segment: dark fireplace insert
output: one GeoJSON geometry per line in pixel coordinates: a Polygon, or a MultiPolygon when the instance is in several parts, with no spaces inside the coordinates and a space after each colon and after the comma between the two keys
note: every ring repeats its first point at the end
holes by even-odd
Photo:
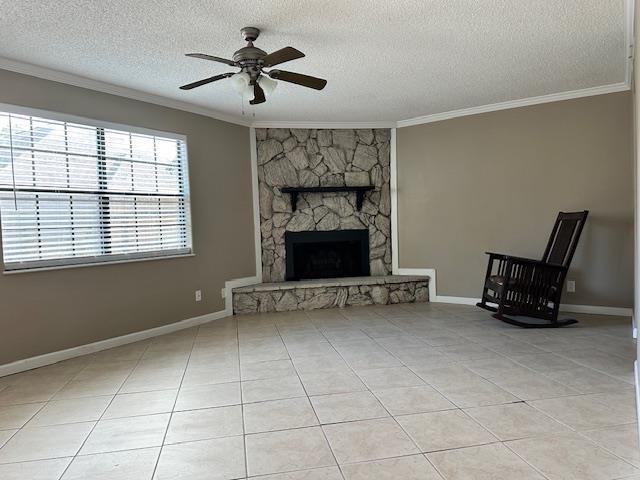
{"type": "Polygon", "coordinates": [[[285,232],[286,280],[293,280],[327,278],[343,277],[366,276],[370,275],[369,258],[369,233],[367,229],[360,229],[356,230],[318,231],[285,232]]]}

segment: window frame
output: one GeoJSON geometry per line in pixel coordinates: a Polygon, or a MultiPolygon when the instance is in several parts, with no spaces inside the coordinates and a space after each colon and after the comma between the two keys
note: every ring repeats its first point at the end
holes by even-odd
{"type": "MultiPolygon", "coordinates": [[[[52,260],[38,260],[25,262],[25,267],[13,266],[9,269],[2,258],[3,275],[33,272],[117,264],[145,261],[194,257],[193,233],[191,199],[191,183],[187,136],[182,134],[111,122],[75,115],[3,103],[0,103],[0,111],[12,114],[39,117],[49,120],[79,124],[94,127],[99,130],[116,130],[134,134],[146,135],[181,141],[184,147],[184,154],[183,175],[185,179],[185,193],[183,197],[185,202],[188,206],[185,216],[186,222],[186,239],[190,248],[169,250],[165,252],[159,251],[137,252],[121,254],[113,254],[79,257],[68,257],[52,260]]],[[[0,217],[0,251],[2,251],[2,230],[0,217]]],[[[100,162],[100,154],[95,157],[100,162]]]]}

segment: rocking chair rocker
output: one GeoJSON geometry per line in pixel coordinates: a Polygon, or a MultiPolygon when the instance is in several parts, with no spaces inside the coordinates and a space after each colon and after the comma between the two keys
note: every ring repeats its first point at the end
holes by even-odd
{"type": "Polygon", "coordinates": [[[488,252],[489,258],[483,290],[482,299],[476,306],[495,312],[493,317],[507,323],[524,328],[556,328],[578,323],[573,319],[558,320],[558,316],[563,285],[589,211],[567,213],[560,211],[541,261],[488,252]],[[516,320],[505,315],[525,316],[541,319],[544,322],[526,322],[516,320]],[[496,308],[487,303],[497,304],[496,308]]]}

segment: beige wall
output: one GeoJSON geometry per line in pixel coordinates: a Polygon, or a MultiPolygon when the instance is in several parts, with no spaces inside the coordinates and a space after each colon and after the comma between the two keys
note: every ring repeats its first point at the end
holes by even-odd
{"type": "Polygon", "coordinates": [[[568,277],[576,281],[576,293],[564,295],[562,303],[630,307],[633,299],[633,178],[631,94],[624,92],[482,114],[398,129],[397,137],[399,243],[399,265],[408,268],[433,268],[437,270],[438,294],[478,298],[481,293],[487,250],[539,258],[542,254],[557,212],[588,209],[590,214],[568,277]]]}
{"type": "Polygon", "coordinates": [[[183,134],[187,136],[190,169],[194,257],[9,275],[0,275],[0,365],[16,360],[155,327],[223,309],[220,290],[228,279],[255,275],[250,157],[248,128],[185,112],[0,70],[0,102],[72,114],[101,120],[183,134]],[[204,301],[195,304],[193,292],[202,288],[204,301]]]}

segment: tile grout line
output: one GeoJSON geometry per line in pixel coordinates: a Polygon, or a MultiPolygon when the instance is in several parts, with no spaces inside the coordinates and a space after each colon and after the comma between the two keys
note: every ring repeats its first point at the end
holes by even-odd
{"type": "MultiPolygon", "coordinates": [[[[480,444],[456,448],[438,450],[441,451],[451,451],[466,448],[483,447],[481,446],[501,444],[508,448],[506,444],[501,440],[491,431],[478,422],[475,418],[471,417],[462,407],[456,404],[446,397],[439,389],[422,378],[408,365],[396,356],[383,345],[378,342],[375,338],[371,337],[372,340],[391,355],[398,359],[405,368],[406,368],[445,398],[458,407],[453,411],[459,411],[473,422],[492,435],[497,441],[480,444]]],[[[421,452],[422,454],[427,460],[443,478],[447,477],[438,469],[436,465],[432,463],[428,456],[429,453],[435,453],[433,452],[421,452]]],[[[549,478],[543,474],[539,470],[514,452],[512,452],[524,461],[525,464],[529,466],[535,471],[539,473],[546,479],[549,478]]],[[[473,372],[464,365],[460,365],[464,368],[486,380],[487,379],[473,372]]],[[[400,425],[404,432],[413,440],[412,436],[400,425]]],[[[397,326],[392,320],[391,323],[397,326]]],[[[505,404],[497,404],[501,406],[505,404]]],[[[455,364],[460,364],[456,362],[455,364]]]]}
{"type": "MultiPolygon", "coordinates": [[[[354,375],[359,379],[367,390],[366,391],[370,393],[387,413],[394,422],[413,444],[417,450],[419,455],[426,456],[422,453],[420,448],[415,441],[404,429],[399,423],[395,417],[391,414],[383,403],[379,401],[378,397],[377,397],[358,373],[336,348],[334,344],[327,338],[327,340],[354,375]]],[[[359,328],[358,328],[363,334],[372,339],[368,334],[359,328]]],[[[348,317],[344,316],[351,324],[352,322],[348,317]]],[[[382,319],[385,319],[381,316],[374,312],[377,315],[382,319]]],[[[405,456],[416,455],[414,454],[409,454],[405,456]]],[[[324,332],[321,332],[325,338],[324,332]]],[[[376,419],[368,419],[372,421],[376,419]]],[[[430,464],[431,462],[427,459],[430,464]]],[[[391,355],[395,358],[397,357],[391,355]]]]}
{"type": "MultiPolygon", "coordinates": [[[[578,362],[557,352],[549,351],[530,343],[517,339],[513,339],[513,341],[530,345],[541,350],[541,353],[521,353],[518,355],[550,355],[548,354],[556,355],[569,362],[575,363],[577,367],[581,367],[591,371],[591,370],[614,380],[627,383],[606,372],[578,362]]],[[[537,371],[507,354],[502,353],[492,349],[492,347],[481,344],[480,345],[502,356],[524,368],[540,376],[548,379],[561,385],[562,383],[550,376],[546,373],[537,371]]],[[[581,394],[590,394],[581,392],[576,387],[568,387],[575,390],[581,394]]],[[[631,389],[634,386],[630,383],[629,385],[631,389]]]]}
{"type": "MultiPolygon", "coordinates": [[[[450,400],[434,386],[432,385],[417,374],[407,365],[401,359],[397,357],[383,345],[378,342],[374,337],[370,337],[373,342],[378,345],[384,350],[398,360],[400,363],[428,386],[432,388],[444,398],[453,404],[456,408],[455,409],[439,410],[442,411],[459,411],[468,416],[459,406],[450,400]]],[[[403,432],[410,438],[417,448],[419,452],[443,479],[447,477],[441,472],[428,456],[428,453],[434,453],[432,452],[423,452],[417,442],[410,433],[406,431],[402,425],[395,416],[388,412],[403,432]]],[[[500,442],[500,440],[492,432],[488,432],[497,440],[494,442],[488,442],[480,445],[488,445],[500,442]]],[[[455,450],[455,448],[445,449],[439,451],[446,451],[455,450]]],[[[397,326],[391,319],[390,323],[397,326]]],[[[375,397],[375,394],[372,390],[371,392],[375,397]]],[[[396,387],[400,389],[405,387],[396,387]]],[[[407,414],[411,416],[416,414],[407,414]]],[[[423,412],[426,413],[433,413],[431,412],[423,412]]],[[[479,426],[484,429],[482,425],[479,426]]],[[[387,408],[382,404],[385,409],[387,408]]]]}
{"type": "Polygon", "coordinates": [[[186,363],[176,392],[176,396],[174,400],[173,406],[169,415],[169,419],[166,425],[165,430],[156,461],[152,472],[151,479],[155,478],[156,473],[165,444],[166,438],[173,416],[184,378],[190,362],[198,332],[199,332],[201,327],[198,327],[194,334],[186,363]]]}
{"type": "MultiPolygon", "coordinates": [[[[462,334],[458,334],[470,342],[492,352],[509,361],[516,363],[534,374],[547,379],[555,383],[560,384],[558,381],[541,372],[535,370],[513,358],[509,355],[493,349],[488,345],[477,341],[462,334]]],[[[460,366],[468,370],[491,383],[502,390],[518,398],[520,397],[496,383],[492,379],[475,372],[463,363],[471,360],[464,360],[460,361],[452,361],[452,363],[460,366]]],[[[541,350],[540,354],[554,354],[563,357],[559,354],[553,352],[545,351],[534,345],[529,342],[514,338],[509,335],[504,335],[508,340],[532,346],[541,350]]],[[[590,395],[590,393],[582,393],[576,389],[576,394],[571,394],[554,396],[542,398],[541,400],[574,396],[590,395]]],[[[617,378],[586,365],[578,364],[576,361],[576,365],[605,375],[616,380],[617,378]]],[[[491,360],[489,359],[477,359],[480,360],[491,360]]],[[[528,400],[521,399],[525,402],[528,400]]],[[[463,318],[460,314],[459,318],[463,318]]],[[[412,368],[405,364],[410,369],[412,368]]]]}
{"type": "MultiPolygon", "coordinates": [[[[570,432],[559,432],[551,433],[534,437],[527,437],[518,439],[503,441],[508,448],[507,442],[511,442],[536,438],[559,436],[570,434],[577,435],[592,444],[597,448],[605,451],[628,464],[632,465],[634,468],[638,469],[638,473],[640,473],[640,466],[637,466],[610,450],[591,439],[583,434],[584,430],[579,430],[546,413],[535,406],[525,402],[529,406],[538,412],[545,415],[570,429],[570,432]]],[[[627,423],[600,426],[589,430],[598,430],[618,427],[635,424],[639,429],[640,425],[635,422],[629,422],[627,423]]]]}
{"type": "MultiPolygon", "coordinates": [[[[296,375],[306,395],[306,399],[310,406],[318,423],[318,427],[322,433],[324,439],[343,480],[345,480],[344,474],[340,465],[337,460],[337,459],[320,421],[315,408],[306,388],[299,373],[284,339],[276,322],[273,323],[287,353],[289,360],[293,366],[296,375]]],[[[304,313],[305,317],[311,322],[313,326],[313,321],[309,318],[308,314],[304,313]]],[[[321,335],[325,336],[320,332],[321,335]]]]}
{"type": "MultiPolygon", "coordinates": [[[[592,443],[597,447],[602,449],[614,456],[638,469],[638,471],[636,474],[640,473],[640,463],[637,465],[628,460],[611,450],[606,446],[600,444],[594,440],[588,437],[583,433],[586,431],[577,431],[576,433],[583,438],[588,441],[592,443]]],[[[601,430],[609,428],[617,428],[622,426],[631,425],[636,425],[636,429],[639,425],[635,422],[631,423],[610,426],[600,427],[588,431],[594,431],[601,430]]]]}
{"type": "MultiPolygon", "coordinates": [[[[481,427],[486,430],[497,439],[497,442],[490,443],[481,445],[462,447],[459,449],[468,448],[472,448],[487,445],[493,445],[498,443],[502,445],[506,448],[508,448],[504,441],[500,440],[498,436],[493,432],[487,428],[466,412],[465,412],[463,408],[452,402],[457,406],[460,411],[477,424],[481,427]]],[[[419,375],[409,366],[405,365],[407,368],[424,381],[435,390],[450,401],[439,389],[425,380],[419,375]]],[[[543,474],[538,469],[522,458],[514,452],[513,453],[520,458],[527,465],[540,474],[545,479],[549,480],[547,476],[543,474]]],[[[443,478],[446,478],[444,473],[440,471],[436,465],[432,463],[427,454],[425,452],[425,456],[429,462],[443,478]]],[[[487,380],[487,378],[481,376],[467,368],[465,365],[461,365],[460,363],[455,363],[466,369],[478,376],[487,380]]],[[[440,450],[442,451],[459,450],[457,449],[450,449],[448,450],[440,450]]],[[[497,404],[500,405],[509,405],[507,404],[497,404]]],[[[517,403],[515,402],[509,402],[512,403],[517,403]]],[[[495,385],[499,388],[501,387],[495,385]]],[[[509,448],[510,452],[512,450],[509,448]]],[[[478,344],[475,342],[471,342],[474,343],[478,344]]]]}
{"type": "Polygon", "coordinates": [[[242,378],[242,366],[240,348],[240,322],[235,314],[231,317],[235,320],[236,339],[238,362],[239,388],[240,392],[240,401],[241,413],[242,429],[244,460],[245,477],[249,478],[248,460],[247,439],[244,405],[243,383],[242,378]]]}
{"type": "MultiPolygon", "coordinates": [[[[638,469],[638,467],[611,451],[595,442],[587,437],[579,430],[565,423],[561,420],[539,409],[535,406],[529,403],[530,401],[543,400],[550,400],[571,397],[579,397],[589,395],[596,395],[599,393],[583,393],[576,389],[578,393],[574,394],[553,396],[539,399],[529,400],[521,399],[522,402],[539,413],[551,419],[568,428],[571,432],[557,432],[536,436],[524,437],[520,439],[500,441],[503,445],[544,477],[547,478],[538,468],[531,464],[511,448],[507,443],[514,441],[545,437],[558,436],[568,433],[573,433],[578,435],[591,443],[597,448],[603,449],[620,460],[638,469]]],[[[557,355],[562,358],[575,363],[580,366],[614,379],[619,380],[615,377],[606,373],[586,365],[577,362],[556,352],[546,351],[528,342],[517,339],[513,339],[513,341],[533,346],[542,350],[540,354],[550,354],[557,355]]],[[[541,372],[538,372],[508,355],[497,351],[486,345],[474,342],[486,348],[527,369],[535,374],[559,384],[561,383],[545,374],[541,372]]],[[[487,381],[517,397],[514,393],[503,388],[491,379],[475,373],[487,381]]],[[[634,421],[621,424],[603,426],[602,428],[633,424],[634,421]]],[[[463,367],[468,369],[464,364],[463,367]]]]}
{"type": "MultiPolygon", "coordinates": [[[[9,443],[9,441],[27,426],[29,422],[33,420],[50,402],[54,401],[53,398],[68,385],[96,360],[94,357],[93,361],[89,361],[66,381],[56,390],[48,400],[37,402],[30,402],[6,405],[1,407],[7,407],[29,405],[40,403],[42,403],[41,407],[29,417],[27,421],[13,433],[2,446],[0,450],[9,443]]],[[[1,392],[8,388],[11,385],[6,383],[0,391],[1,392]]],[[[57,459],[64,458],[75,458],[75,456],[66,456],[62,457],[56,457],[57,459]]],[[[28,376],[28,372],[34,372],[40,369],[36,368],[25,372],[28,376]]],[[[22,462],[8,462],[11,463],[24,463],[22,462]]],[[[88,423],[86,422],[73,422],[76,423],[88,423]]],[[[16,377],[21,373],[15,373],[16,377]]],[[[63,472],[61,476],[65,473],[63,472]]]]}
{"type": "MultiPolygon", "coordinates": [[[[21,427],[19,427],[3,445],[0,450],[9,443],[10,440],[19,432],[24,428],[52,401],[56,394],[62,390],[74,380],[83,371],[93,362],[90,361],[80,369],[65,382],[53,393],[49,399],[41,402],[30,402],[18,404],[13,404],[1,406],[0,408],[25,405],[30,405],[38,403],[42,403],[42,406],[32,415],[29,418],[21,427]]],[[[9,384],[0,389],[0,393],[8,388],[9,384]]],[[[33,369],[26,372],[34,372],[39,369],[33,369]]],[[[20,375],[20,372],[13,375],[20,375]]]]}
{"type": "MultiPolygon", "coordinates": [[[[151,343],[149,343],[140,355],[135,365],[128,374],[118,388],[107,406],[93,426],[76,452],[71,460],[62,473],[58,478],[58,480],[62,479],[70,467],[73,463],[91,435],[106,412],[115,399],[118,393],[133,373],[142,360],[145,354],[150,347],[151,343]]],[[[79,371],[78,375],[81,373],[79,371]]]]}
{"type": "MultiPolygon", "coordinates": [[[[615,456],[615,457],[636,468],[638,468],[630,462],[619,456],[606,448],[599,445],[595,442],[582,434],[582,432],[576,429],[530,404],[528,400],[521,399],[524,404],[564,426],[571,430],[564,433],[574,433],[584,438],[594,445],[596,448],[600,448],[615,456]]],[[[507,443],[512,441],[554,436],[558,436],[563,434],[563,432],[556,432],[537,436],[525,437],[520,439],[504,441],[500,440],[501,443],[519,458],[545,478],[549,478],[536,467],[530,463],[511,448],[507,443]]],[[[510,357],[510,356],[494,350],[489,346],[484,345],[477,342],[473,342],[498,354],[526,368],[534,373],[559,384],[559,382],[543,373],[538,372],[510,357]]],[[[560,398],[584,396],[587,395],[593,395],[593,393],[589,394],[580,392],[580,393],[568,395],[562,395],[555,397],[549,397],[537,400],[548,400],[560,398]]],[[[476,374],[498,387],[508,392],[490,379],[474,372],[464,365],[460,365],[476,374]]],[[[577,363],[576,364],[588,369],[601,373],[615,379],[614,377],[591,367],[577,363]]],[[[566,358],[570,361],[574,361],[554,352],[543,351],[539,354],[553,354],[558,355],[562,358],[566,358]]],[[[527,344],[539,348],[529,342],[525,342],[518,339],[513,339],[514,341],[527,344]]],[[[630,422],[613,426],[627,425],[634,422],[630,422]]],[[[507,404],[497,404],[494,406],[503,405],[507,404]]],[[[513,392],[509,392],[513,395],[517,397],[513,392]]],[[[606,425],[604,428],[611,427],[606,425]]],[[[475,419],[467,414],[470,418],[475,419]]],[[[460,409],[466,414],[462,408],[460,409]]],[[[520,403],[518,402],[510,402],[513,403],[520,403]]]]}
{"type": "Polygon", "coordinates": [[[546,479],[550,480],[554,480],[553,479],[544,474],[541,470],[532,464],[519,454],[510,447],[506,442],[502,442],[502,445],[511,452],[519,458],[526,464],[528,465],[546,479]]]}
{"type": "MultiPolygon", "coordinates": [[[[453,404],[456,408],[452,409],[438,410],[438,412],[445,411],[459,411],[475,423],[494,437],[495,441],[483,443],[481,444],[455,448],[451,448],[427,452],[423,452],[412,437],[392,415],[392,417],[403,431],[416,445],[420,453],[442,478],[446,479],[445,474],[439,470],[427,455],[431,453],[451,451],[466,448],[480,447],[490,445],[494,445],[499,443],[503,443],[497,436],[465,412],[464,409],[449,399],[436,387],[425,380],[419,375],[408,365],[382,344],[374,337],[370,337],[372,341],[378,345],[399,361],[406,368],[414,374],[418,378],[444,398],[453,404]]],[[[390,323],[401,328],[391,318],[390,323]]],[[[420,340],[428,348],[432,347],[425,342],[420,340]]],[[[404,416],[417,415],[415,414],[408,414],[404,416]]],[[[399,388],[409,388],[407,387],[396,387],[399,388]]],[[[432,412],[422,412],[425,413],[434,413],[432,412]]],[[[374,391],[370,392],[375,395],[374,391]]],[[[387,338],[385,337],[377,337],[380,338],[387,338]]]]}

